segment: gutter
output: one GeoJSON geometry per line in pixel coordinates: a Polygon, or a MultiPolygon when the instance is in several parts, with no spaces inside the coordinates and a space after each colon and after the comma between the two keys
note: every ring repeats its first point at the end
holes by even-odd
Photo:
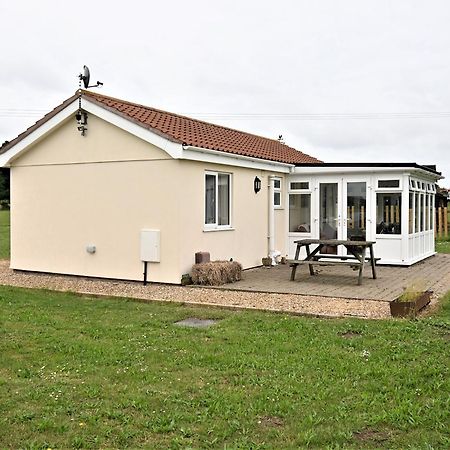
{"type": "MultiPolygon", "coordinates": [[[[246,162],[252,164],[264,166],[264,170],[275,170],[279,172],[289,173],[293,173],[295,168],[295,164],[284,163],[275,161],[268,160],[260,158],[246,156],[227,152],[219,150],[215,150],[199,147],[188,145],[182,145],[183,150],[188,152],[191,151],[198,153],[210,154],[211,155],[228,158],[246,162]]],[[[191,159],[185,157],[182,159],[191,159]]]]}
{"type": "Polygon", "coordinates": [[[322,174],[345,174],[358,173],[399,172],[420,173],[437,180],[445,178],[440,173],[428,170],[418,165],[388,165],[354,165],[350,164],[323,164],[321,166],[306,165],[296,166],[294,170],[290,173],[297,174],[319,175],[322,174]]]}

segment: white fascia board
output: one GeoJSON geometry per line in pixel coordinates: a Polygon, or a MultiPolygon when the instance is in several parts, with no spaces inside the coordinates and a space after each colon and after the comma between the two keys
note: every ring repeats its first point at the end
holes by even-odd
{"type": "Polygon", "coordinates": [[[152,144],[166,152],[174,159],[178,159],[183,157],[183,149],[181,144],[173,142],[157,134],[146,128],[135,123],[130,120],[99,106],[96,104],[86,99],[82,98],[82,109],[134,135],[147,142],[152,144]]]}
{"type": "MultiPolygon", "coordinates": [[[[262,170],[284,173],[291,173],[296,166],[293,165],[244,156],[191,146],[185,147],[157,134],[146,128],[137,124],[82,97],[82,109],[110,123],[163,150],[175,159],[182,159],[262,170]]],[[[0,156],[0,167],[8,167],[12,160],[28,150],[29,146],[37,142],[72,115],[79,109],[78,99],[75,100],[58,113],[0,156]]]]}
{"type": "Polygon", "coordinates": [[[313,174],[317,175],[338,174],[376,173],[378,174],[385,173],[407,173],[424,175],[437,180],[442,178],[440,175],[434,174],[423,169],[415,167],[401,166],[397,167],[367,166],[336,166],[324,167],[319,164],[316,166],[296,166],[293,171],[293,174],[297,174],[301,175],[306,174],[308,175],[313,174]]]}
{"type": "Polygon", "coordinates": [[[282,163],[239,155],[220,151],[191,146],[185,146],[183,152],[183,159],[202,162],[241,167],[275,172],[284,173],[290,173],[295,166],[291,164],[282,163]]]}
{"type": "MultiPolygon", "coordinates": [[[[78,110],[78,100],[75,100],[58,113],[27,136],[9,149],[4,153],[0,155],[0,167],[9,167],[11,161],[19,156],[28,150],[29,146],[39,141],[47,134],[73,114],[78,110]]],[[[75,125],[75,117],[74,119],[74,127],[75,125]]]]}

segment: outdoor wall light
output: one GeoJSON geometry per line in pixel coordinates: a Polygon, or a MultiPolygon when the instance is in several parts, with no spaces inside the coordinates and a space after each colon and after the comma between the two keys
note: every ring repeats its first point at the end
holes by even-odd
{"type": "Polygon", "coordinates": [[[86,112],[79,110],[78,110],[75,116],[78,126],[77,128],[80,132],[82,136],[84,136],[87,129],[86,124],[87,126],[87,120],[88,116],[86,112]]]}
{"type": "Polygon", "coordinates": [[[261,180],[257,177],[255,177],[254,182],[254,189],[255,193],[258,193],[261,189],[261,180]]]}

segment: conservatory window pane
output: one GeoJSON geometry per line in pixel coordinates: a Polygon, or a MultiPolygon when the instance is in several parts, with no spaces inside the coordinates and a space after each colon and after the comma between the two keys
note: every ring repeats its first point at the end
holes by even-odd
{"type": "Polygon", "coordinates": [[[290,189],[293,190],[309,189],[309,182],[291,182],[290,185],[290,189]]]}
{"type": "Polygon", "coordinates": [[[392,180],[379,180],[378,183],[378,187],[381,188],[397,188],[400,186],[400,182],[398,179],[394,179],[392,180]]]}
{"type": "Polygon", "coordinates": [[[409,196],[409,234],[412,234],[414,231],[414,217],[413,213],[414,197],[414,193],[410,191],[409,196]]]}
{"type": "Polygon", "coordinates": [[[427,193],[425,196],[425,231],[427,231],[430,229],[429,222],[430,217],[429,210],[429,196],[427,193]]]}
{"type": "Polygon", "coordinates": [[[377,193],[377,234],[401,234],[401,193],[377,193]]]}
{"type": "Polygon", "coordinates": [[[430,224],[430,230],[433,230],[434,228],[434,206],[434,195],[430,194],[429,208],[430,224]]]}
{"type": "Polygon", "coordinates": [[[311,194],[289,194],[289,232],[311,233],[311,194]]]}
{"type": "Polygon", "coordinates": [[[419,232],[420,230],[420,219],[419,221],[420,215],[420,199],[419,201],[420,194],[418,193],[416,193],[415,198],[415,232],[419,232]]]}
{"type": "Polygon", "coordinates": [[[424,194],[420,194],[420,206],[421,210],[420,217],[420,231],[424,231],[424,219],[425,215],[424,202],[424,194]]]}

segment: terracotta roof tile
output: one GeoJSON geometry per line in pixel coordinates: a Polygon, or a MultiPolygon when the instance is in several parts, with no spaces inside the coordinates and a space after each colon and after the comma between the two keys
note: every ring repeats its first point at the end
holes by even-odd
{"type": "MultiPolygon", "coordinates": [[[[177,143],[239,155],[291,164],[318,164],[323,162],[319,160],[301,152],[278,141],[195,119],[110,97],[88,91],[81,91],[83,97],[152,131],[172,141],[177,143]]],[[[79,91],[75,95],[66,100],[14,139],[0,147],[0,154],[4,153],[46,122],[78,97],[79,91]]]]}
{"type": "Polygon", "coordinates": [[[292,164],[311,163],[321,163],[321,161],[275,140],[259,136],[176,114],[87,91],[82,91],[84,97],[111,111],[119,114],[175,142],[197,147],[268,160],[292,164]]]}

